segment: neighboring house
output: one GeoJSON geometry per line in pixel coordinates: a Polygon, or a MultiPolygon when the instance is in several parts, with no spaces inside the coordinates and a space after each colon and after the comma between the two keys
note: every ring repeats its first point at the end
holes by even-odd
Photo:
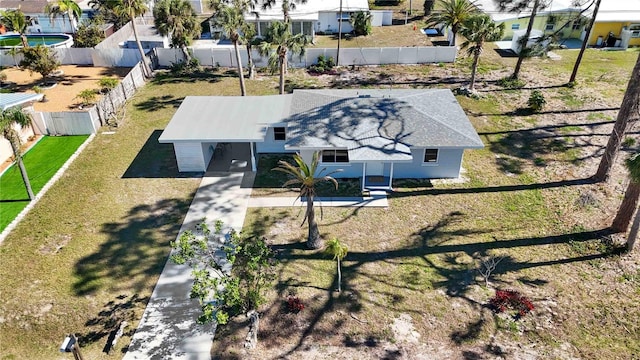
{"type": "Polygon", "coordinates": [[[229,158],[215,158],[214,154],[221,144],[237,149],[244,146],[248,158],[236,160],[251,164],[250,169],[256,171],[256,154],[298,152],[308,161],[315,151],[321,151],[321,168],[342,169],[336,176],[365,179],[363,187],[389,188],[394,178],[459,178],[464,149],[483,148],[483,143],[450,90],[438,89],[359,89],[355,90],[298,90],[286,95],[236,97],[220,96],[187,96],[159,138],[159,143],[173,143],[179,172],[204,172],[218,161],[229,161],[229,158]]]}
{"type": "Polygon", "coordinates": [[[588,44],[591,46],[601,46],[626,48],[630,46],[640,46],[640,0],[602,0],[594,25],[594,27],[590,35],[588,44]]]}
{"type": "MultiPolygon", "coordinates": [[[[583,32],[587,23],[588,18],[581,14],[581,7],[574,7],[574,0],[552,0],[548,7],[543,10],[538,11],[532,29],[538,30],[547,35],[557,33],[558,39],[577,39],[583,36],[583,32]]],[[[517,13],[504,12],[499,10],[494,0],[478,0],[478,4],[481,10],[490,16],[495,23],[505,23],[505,30],[503,40],[512,40],[515,31],[526,30],[531,13],[530,9],[517,13]]],[[[603,0],[603,3],[607,1],[612,0],[603,0]]]]}
{"type": "MultiPolygon", "coordinates": [[[[291,20],[291,29],[293,34],[303,33],[308,36],[313,37],[317,34],[332,34],[338,32],[339,22],[342,22],[342,33],[349,33],[354,30],[350,21],[352,14],[359,11],[369,11],[369,4],[367,0],[310,0],[305,3],[295,4],[295,9],[290,11],[289,15],[291,20]],[[340,15],[340,5],[342,2],[342,15],[340,15]]],[[[265,9],[256,6],[255,13],[247,13],[244,18],[249,22],[255,24],[258,37],[264,37],[271,22],[276,21],[282,21],[284,16],[282,10],[282,1],[278,0],[271,8],[265,9]]],[[[372,19],[372,25],[390,25],[391,19],[384,18],[385,14],[382,12],[372,12],[372,17],[379,17],[379,19],[372,19]]],[[[200,10],[203,6],[195,3],[194,8],[200,10]]],[[[213,33],[217,32],[212,24],[213,33]]]]}
{"type": "MultiPolygon", "coordinates": [[[[13,107],[21,107],[27,109],[27,111],[33,111],[32,105],[34,101],[39,101],[43,98],[44,94],[24,93],[3,93],[0,97],[0,112],[13,107]]],[[[0,135],[0,163],[5,161],[13,156],[13,151],[10,142],[0,135]]],[[[20,129],[17,125],[15,129],[19,131],[22,142],[26,142],[28,138],[34,135],[33,127],[30,126],[20,129]]]]}
{"type": "MultiPolygon", "coordinates": [[[[29,24],[27,28],[27,33],[72,33],[76,31],[79,24],[74,18],[70,24],[67,16],[59,16],[52,20],[46,12],[44,8],[48,5],[48,0],[0,0],[0,10],[20,9],[25,15],[29,24]]],[[[78,1],[83,11],[80,21],[88,20],[92,10],[78,1]]]]}

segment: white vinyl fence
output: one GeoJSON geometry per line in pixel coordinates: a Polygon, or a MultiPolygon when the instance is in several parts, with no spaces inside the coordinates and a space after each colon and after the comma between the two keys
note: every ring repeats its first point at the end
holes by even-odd
{"type": "MultiPolygon", "coordinates": [[[[448,63],[455,61],[457,51],[456,47],[444,46],[434,47],[411,47],[381,48],[347,48],[341,49],[339,61],[341,66],[362,65],[405,64],[448,63]]],[[[237,66],[233,47],[216,47],[214,48],[196,48],[192,49],[193,56],[198,59],[203,66],[212,66],[233,67],[237,66]]],[[[303,56],[289,56],[289,64],[293,67],[307,67],[317,62],[318,56],[332,57],[336,59],[337,49],[333,48],[313,49],[308,49],[303,56]]],[[[164,48],[157,48],[153,50],[159,67],[169,67],[173,64],[184,61],[184,55],[180,49],[164,48]]],[[[252,54],[254,62],[257,67],[267,67],[268,58],[260,56],[255,49],[252,54]]],[[[247,55],[246,50],[240,51],[242,64],[247,64],[247,55]]]]}

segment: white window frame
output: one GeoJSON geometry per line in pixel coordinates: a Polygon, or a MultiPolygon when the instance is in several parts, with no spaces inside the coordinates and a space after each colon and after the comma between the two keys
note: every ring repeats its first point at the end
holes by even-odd
{"type": "Polygon", "coordinates": [[[350,162],[349,158],[348,151],[347,149],[325,149],[327,150],[322,150],[320,156],[320,161],[321,163],[330,164],[346,164],[350,162]],[[338,157],[338,152],[346,154],[346,161],[337,161],[338,157]],[[329,160],[329,161],[325,160],[325,157],[329,157],[329,152],[333,152],[333,161],[329,160]]]}
{"type": "Polygon", "coordinates": [[[640,38],[640,24],[631,24],[630,23],[629,28],[631,32],[631,37],[634,38],[640,38]]]}
{"type": "Polygon", "coordinates": [[[280,126],[273,128],[274,137],[274,141],[286,141],[286,127],[280,126]],[[285,138],[279,139],[277,138],[277,134],[280,134],[279,130],[277,133],[276,129],[282,129],[282,131],[281,135],[285,136],[283,137],[285,138]]]}
{"type": "Polygon", "coordinates": [[[547,23],[545,27],[545,31],[553,31],[555,27],[555,24],[553,23],[547,23]]]}
{"type": "Polygon", "coordinates": [[[436,165],[439,163],[440,157],[440,149],[434,148],[427,148],[425,150],[424,148],[423,159],[422,165],[436,165]],[[429,161],[427,161],[427,152],[429,151],[434,151],[436,152],[436,156],[435,160],[429,161]]]}
{"type": "Polygon", "coordinates": [[[511,29],[514,30],[519,30],[520,28],[520,24],[518,23],[515,23],[511,24],[511,29]]]}

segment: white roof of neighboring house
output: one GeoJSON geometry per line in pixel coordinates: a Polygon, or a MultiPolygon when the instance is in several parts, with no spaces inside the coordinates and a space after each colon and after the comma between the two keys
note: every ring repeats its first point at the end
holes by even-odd
{"type": "MultiPolygon", "coordinates": [[[[600,6],[597,16],[596,22],[640,21],[640,0],[602,0],[600,6]]],[[[589,6],[592,1],[584,0],[580,0],[581,5],[575,6],[575,0],[551,0],[549,6],[537,13],[542,14],[557,12],[578,11],[588,7],[590,8],[583,14],[587,17],[591,17],[594,5],[589,6]]],[[[491,16],[494,21],[502,21],[512,19],[527,17],[531,14],[530,8],[519,13],[501,12],[497,6],[495,0],[479,0],[475,2],[479,5],[481,10],[491,16]]]]}
{"type": "Polygon", "coordinates": [[[24,93],[4,93],[0,98],[0,110],[5,110],[12,107],[21,105],[30,102],[39,101],[43,98],[44,94],[24,93]]]}
{"type": "Polygon", "coordinates": [[[602,0],[600,6],[596,19],[596,22],[611,22],[632,21],[636,21],[640,23],[640,0],[602,0]]]}
{"type": "MultiPolygon", "coordinates": [[[[338,12],[340,9],[340,0],[309,0],[305,3],[295,4],[295,10],[290,10],[289,16],[293,20],[318,20],[318,16],[319,12],[338,12]]],[[[283,20],[282,5],[282,0],[277,0],[271,8],[263,9],[258,6],[255,11],[259,13],[258,21],[264,21],[283,20]]],[[[343,12],[362,11],[369,11],[368,0],[342,0],[342,6],[343,12]]],[[[244,16],[249,20],[256,20],[255,16],[251,14],[244,16]]]]}

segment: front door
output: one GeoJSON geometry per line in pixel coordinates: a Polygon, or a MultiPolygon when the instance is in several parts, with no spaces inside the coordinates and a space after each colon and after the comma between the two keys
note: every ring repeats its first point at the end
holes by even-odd
{"type": "Polygon", "coordinates": [[[374,162],[372,163],[367,163],[366,168],[366,175],[369,176],[383,176],[384,172],[384,164],[381,162],[374,162]]]}

